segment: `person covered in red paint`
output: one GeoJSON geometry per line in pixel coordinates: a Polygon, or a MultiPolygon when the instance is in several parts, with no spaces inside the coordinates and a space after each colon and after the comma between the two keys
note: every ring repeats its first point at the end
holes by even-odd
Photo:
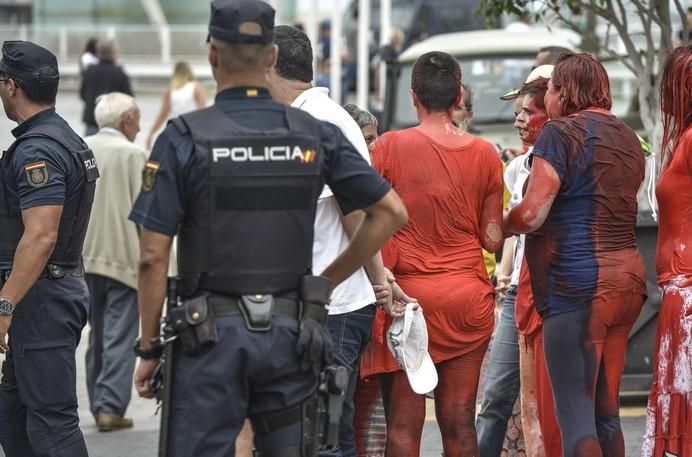
{"type": "MultiPolygon", "coordinates": [[[[521,415],[527,451],[533,457],[562,457],[562,447],[560,430],[555,417],[553,396],[543,354],[542,321],[533,304],[529,272],[524,257],[525,235],[516,236],[516,241],[512,283],[516,285],[516,296],[514,315],[518,334],[520,369],[521,415]]],[[[518,94],[523,102],[514,122],[523,143],[530,146],[527,153],[512,160],[505,173],[505,184],[512,189],[511,209],[522,201],[526,183],[531,171],[533,146],[536,142],[548,118],[544,99],[553,65],[539,66],[545,76],[527,82],[520,89],[518,94]]]]}
{"type": "Polygon", "coordinates": [[[646,297],[645,268],[635,240],[637,208],[637,191],[644,177],[645,164],[639,140],[634,132],[610,112],[612,104],[607,73],[599,61],[587,53],[564,53],[556,61],[545,98],[546,109],[551,121],[545,124],[534,146],[532,168],[523,201],[505,216],[505,232],[510,233],[527,233],[525,254],[530,273],[534,305],[543,320],[544,351],[562,437],[564,457],[625,457],[624,440],[619,415],[619,385],[624,365],[628,334],[640,312],[646,297]]]}
{"type": "Polygon", "coordinates": [[[659,312],[652,388],[648,401],[646,431],[642,448],[642,457],[659,457],[670,455],[681,457],[692,457],[692,228],[692,120],[692,46],[688,45],[672,51],[665,61],[660,90],[661,107],[664,129],[663,150],[663,168],[656,190],[660,216],[656,257],[658,284],[663,290],[663,299],[659,312]]]}
{"type": "MultiPolygon", "coordinates": [[[[502,246],[502,164],[492,144],[458,128],[453,124],[452,112],[461,101],[461,69],[454,57],[442,52],[431,52],[421,56],[413,67],[411,89],[420,124],[416,127],[383,134],[374,145],[372,156],[373,165],[401,196],[410,215],[409,223],[395,234],[383,251],[383,259],[404,291],[417,299],[424,311],[429,335],[429,351],[438,372],[439,382],[434,394],[435,409],[446,457],[469,457],[479,455],[474,423],[475,403],[480,368],[494,325],[494,289],[485,270],[481,247],[493,253],[502,246]]],[[[373,371],[385,373],[381,377],[387,424],[387,455],[399,457],[419,457],[422,431],[425,419],[425,396],[413,392],[404,373],[396,363],[385,345],[377,345],[383,355],[380,366],[372,367],[373,371]]]]}

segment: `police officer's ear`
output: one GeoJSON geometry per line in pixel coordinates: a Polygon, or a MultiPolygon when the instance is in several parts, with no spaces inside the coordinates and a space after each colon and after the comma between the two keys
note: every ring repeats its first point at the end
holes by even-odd
{"type": "Polygon", "coordinates": [[[216,47],[213,42],[212,40],[208,45],[208,60],[212,68],[217,68],[218,64],[218,52],[216,47]]]}
{"type": "Polygon", "coordinates": [[[273,44],[269,54],[271,60],[269,63],[268,68],[273,68],[277,64],[278,58],[278,50],[279,52],[278,46],[275,44],[273,44]]]}
{"type": "Polygon", "coordinates": [[[14,96],[18,93],[17,92],[20,87],[16,80],[8,76],[1,76],[3,82],[6,86],[7,92],[10,97],[14,96]]]}

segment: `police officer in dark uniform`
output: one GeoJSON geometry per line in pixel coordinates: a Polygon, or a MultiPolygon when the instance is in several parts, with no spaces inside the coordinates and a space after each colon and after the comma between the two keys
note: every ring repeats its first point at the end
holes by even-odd
{"type": "Polygon", "coordinates": [[[16,140],[2,156],[0,170],[0,349],[5,354],[0,389],[0,442],[7,457],[55,456],[59,455],[80,457],[89,455],[80,429],[77,408],[75,351],[88,315],[88,295],[81,264],[81,256],[98,174],[93,154],[82,140],[54,110],[59,77],[56,57],[49,51],[31,42],[7,41],[3,43],[0,65],[0,95],[7,117],[19,124],[12,132],[16,140]]]}
{"type": "Polygon", "coordinates": [[[156,342],[166,286],[167,261],[173,236],[178,234],[181,307],[183,314],[171,320],[181,329],[175,347],[168,456],[233,456],[234,441],[247,416],[253,423],[256,449],[261,456],[315,456],[316,394],[319,370],[328,358],[329,335],[324,325],[329,291],[370,258],[407,219],[405,208],[392,189],[369,166],[335,126],[317,121],[306,113],[272,101],[266,86],[266,72],[276,63],[277,49],[273,42],[274,10],[264,2],[253,0],[213,0],[209,31],[209,59],[218,88],[214,106],[173,119],[158,138],[144,172],[142,189],[130,218],[142,226],[139,298],[143,334],[136,350],[142,358],[135,373],[135,384],[141,396],[150,397],[154,394],[149,384],[161,351],[156,342]],[[367,215],[344,254],[318,276],[309,276],[316,200],[325,182],[330,186],[345,214],[361,208],[367,215]],[[211,329],[205,322],[215,320],[211,329]]]}

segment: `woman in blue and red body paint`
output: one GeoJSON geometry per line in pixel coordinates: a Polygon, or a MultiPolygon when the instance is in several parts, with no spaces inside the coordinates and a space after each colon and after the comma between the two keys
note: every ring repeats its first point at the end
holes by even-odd
{"type": "Polygon", "coordinates": [[[642,449],[642,457],[660,457],[667,455],[682,457],[692,457],[692,191],[692,45],[675,49],[668,57],[664,65],[660,93],[664,128],[662,173],[656,189],[660,215],[656,259],[658,283],[663,290],[663,300],[660,308],[656,341],[654,379],[649,399],[646,433],[642,449]]]}
{"type": "Polygon", "coordinates": [[[609,111],[612,105],[607,74],[601,63],[588,54],[565,53],[557,60],[545,98],[546,108],[551,121],[545,125],[534,147],[532,169],[524,199],[505,218],[505,233],[527,233],[525,255],[530,271],[534,305],[543,319],[544,351],[562,437],[564,457],[624,457],[624,442],[619,416],[619,384],[624,365],[628,334],[640,312],[646,295],[644,264],[635,241],[637,206],[636,193],[644,177],[645,162],[636,134],[609,111]]]}

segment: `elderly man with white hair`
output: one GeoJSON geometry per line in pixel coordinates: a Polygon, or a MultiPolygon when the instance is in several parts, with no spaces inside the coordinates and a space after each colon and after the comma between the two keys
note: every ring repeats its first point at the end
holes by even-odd
{"type": "Polygon", "coordinates": [[[99,132],[84,139],[93,151],[102,176],[97,185],[93,208],[84,246],[83,256],[87,283],[91,296],[89,322],[91,329],[86,357],[87,383],[90,405],[99,431],[111,431],[132,427],[132,420],[124,417],[131,395],[131,385],[135,362],[135,356],[132,349],[138,334],[138,312],[136,295],[139,248],[138,230],[136,224],[128,220],[128,216],[141,187],[141,176],[146,160],[145,150],[132,143],[139,131],[140,113],[134,98],[118,91],[100,96],[94,109],[99,132]]]}

